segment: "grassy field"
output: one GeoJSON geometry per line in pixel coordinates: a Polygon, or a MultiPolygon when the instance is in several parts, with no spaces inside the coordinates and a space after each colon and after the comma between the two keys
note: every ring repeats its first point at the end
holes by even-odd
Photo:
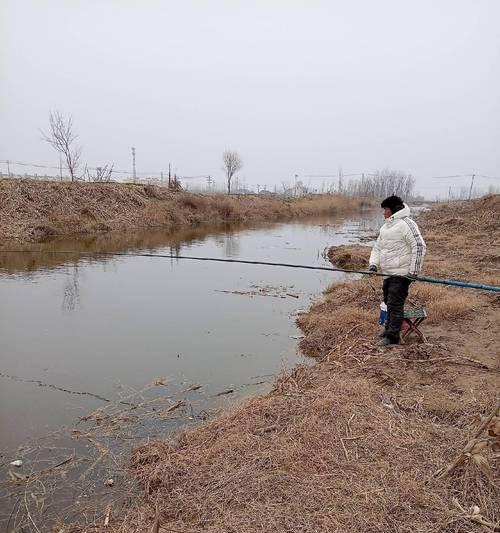
{"type": "Polygon", "coordinates": [[[331,195],[292,199],[266,198],[255,196],[230,196],[222,194],[207,195],[172,191],[162,187],[115,183],[53,182],[38,182],[31,180],[1,179],[0,184],[0,241],[10,240],[40,242],[63,236],[100,233],[112,231],[142,228],[191,226],[209,223],[275,221],[310,215],[347,211],[361,208],[368,203],[363,200],[331,195]]]}

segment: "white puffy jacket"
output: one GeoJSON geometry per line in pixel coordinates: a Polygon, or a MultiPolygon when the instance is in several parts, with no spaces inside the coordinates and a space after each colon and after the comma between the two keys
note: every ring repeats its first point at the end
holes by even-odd
{"type": "Polygon", "coordinates": [[[409,218],[410,212],[408,205],[404,204],[404,208],[386,219],[371,253],[369,263],[376,266],[378,271],[387,275],[416,275],[421,271],[426,250],[426,245],[416,223],[409,218]]]}

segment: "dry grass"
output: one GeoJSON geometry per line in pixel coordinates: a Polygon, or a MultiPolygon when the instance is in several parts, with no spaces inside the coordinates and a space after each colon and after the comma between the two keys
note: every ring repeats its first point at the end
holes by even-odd
{"type": "Polygon", "coordinates": [[[316,214],[338,212],[361,208],[365,205],[363,200],[327,195],[318,197],[288,200],[250,196],[203,195],[184,192],[173,192],[161,187],[113,183],[100,184],[96,183],[38,182],[30,180],[19,180],[1,179],[0,184],[0,240],[43,241],[59,236],[102,232],[135,228],[168,227],[206,223],[229,222],[272,221],[316,214]]]}
{"type": "MultiPolygon", "coordinates": [[[[485,294],[458,292],[439,287],[414,285],[411,297],[424,303],[436,318],[434,326],[429,326],[430,344],[411,344],[384,351],[372,346],[380,293],[372,278],[334,285],[326,291],[324,300],[297,321],[306,335],[300,344],[304,352],[319,359],[313,367],[299,367],[281,376],[269,394],[249,400],[173,440],[149,443],[135,451],[130,465],[131,473],[143,488],[143,498],[125,509],[118,510],[107,528],[102,526],[104,513],[91,524],[78,527],[72,531],[109,531],[127,533],[138,531],[237,533],[276,532],[451,533],[498,531],[500,526],[499,413],[480,433],[481,417],[498,410],[499,390],[498,330],[500,319],[492,306],[498,306],[497,298],[485,294]],[[442,478],[437,475],[446,465],[459,465],[442,478]],[[473,300],[476,320],[471,324],[467,313],[473,300]],[[471,355],[467,345],[471,337],[476,351],[471,355]],[[443,330],[449,341],[438,341],[443,330]],[[482,333],[475,332],[482,322],[482,333]]],[[[464,261],[459,275],[477,276],[491,263],[482,263],[469,272],[464,261]]],[[[484,234],[480,245],[498,237],[497,233],[484,234]]],[[[447,240],[440,241],[441,261],[446,255],[447,240]]],[[[463,209],[471,218],[470,227],[476,222],[468,204],[463,209]]],[[[432,245],[428,253],[431,265],[435,257],[432,245]]],[[[454,215],[459,221],[462,208],[454,208],[454,215]]],[[[476,254],[491,253],[477,245],[476,254]]],[[[429,226],[424,219],[422,226],[425,236],[429,226]]],[[[474,262],[472,249],[468,250],[470,262],[474,262]]]]}
{"type": "Polygon", "coordinates": [[[368,263],[370,252],[370,247],[359,245],[340,245],[338,246],[333,246],[328,249],[328,258],[333,265],[340,268],[355,269],[366,268],[368,263]]]}
{"type": "Polygon", "coordinates": [[[428,319],[430,323],[438,323],[443,320],[451,320],[465,317],[474,313],[476,309],[481,303],[480,295],[470,290],[447,286],[430,285],[423,283],[415,283],[411,290],[411,301],[418,307],[422,306],[426,308],[428,315],[428,319]]]}
{"type": "Polygon", "coordinates": [[[305,334],[305,338],[301,340],[300,347],[308,356],[323,358],[331,349],[339,347],[356,339],[371,338],[377,330],[376,324],[381,296],[368,279],[364,279],[359,282],[353,283],[346,282],[333,285],[325,291],[325,299],[320,303],[313,305],[309,313],[298,318],[297,323],[305,334]]]}
{"type": "Polygon", "coordinates": [[[473,278],[486,283],[498,284],[500,280],[500,233],[498,221],[500,210],[500,195],[494,195],[470,202],[458,202],[436,206],[432,211],[423,213],[418,221],[425,227],[424,237],[432,253],[425,260],[425,273],[459,279],[473,278]]]}
{"type": "Polygon", "coordinates": [[[379,400],[371,383],[362,377],[345,380],[342,375],[300,369],[280,381],[270,396],[249,401],[233,411],[170,443],[156,443],[137,450],[132,461],[132,468],[158,512],[159,520],[166,530],[262,532],[311,531],[429,531],[449,518],[446,499],[446,485],[432,480],[425,472],[436,470],[444,452],[452,448],[453,440],[461,436],[458,428],[452,433],[441,427],[420,423],[419,417],[410,413],[397,417],[379,400]]]}
{"type": "MultiPolygon", "coordinates": [[[[453,495],[466,510],[475,504],[489,522],[500,519],[495,503],[499,493],[472,461],[467,463],[453,476],[438,480],[432,476],[439,468],[451,462],[463,444],[466,429],[482,411],[478,405],[492,407],[487,393],[481,393],[477,399],[450,403],[439,417],[437,409],[396,392],[390,393],[373,368],[380,362],[373,361],[363,372],[348,375],[336,365],[321,364],[313,368],[299,368],[281,378],[269,395],[248,400],[230,411],[171,441],[154,442],[135,451],[130,470],[144,489],[143,500],[132,505],[127,514],[113,518],[110,528],[99,527],[99,523],[76,528],[72,531],[156,531],[187,532],[315,532],[320,531],[413,533],[479,531],[470,520],[457,514],[452,505],[453,495]]],[[[445,385],[435,378],[435,386],[445,385]]],[[[494,461],[488,453],[486,461],[494,461]]]]}

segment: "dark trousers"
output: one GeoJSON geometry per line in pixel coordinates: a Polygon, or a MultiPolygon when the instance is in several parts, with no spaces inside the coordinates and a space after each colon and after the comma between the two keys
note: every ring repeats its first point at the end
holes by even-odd
{"type": "Polygon", "coordinates": [[[398,277],[389,277],[383,280],[383,289],[384,301],[387,306],[387,311],[386,336],[393,341],[398,342],[400,338],[400,331],[404,316],[404,307],[411,281],[407,279],[398,277]]]}

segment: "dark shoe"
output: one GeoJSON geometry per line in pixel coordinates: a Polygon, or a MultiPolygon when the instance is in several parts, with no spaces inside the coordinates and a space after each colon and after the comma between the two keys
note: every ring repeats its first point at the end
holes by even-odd
{"type": "Polygon", "coordinates": [[[387,332],[385,329],[381,331],[376,335],[381,338],[386,337],[387,332]]]}
{"type": "Polygon", "coordinates": [[[395,340],[385,336],[385,337],[376,343],[376,346],[381,347],[383,347],[391,345],[396,345],[400,344],[400,341],[399,340],[395,340]]]}

